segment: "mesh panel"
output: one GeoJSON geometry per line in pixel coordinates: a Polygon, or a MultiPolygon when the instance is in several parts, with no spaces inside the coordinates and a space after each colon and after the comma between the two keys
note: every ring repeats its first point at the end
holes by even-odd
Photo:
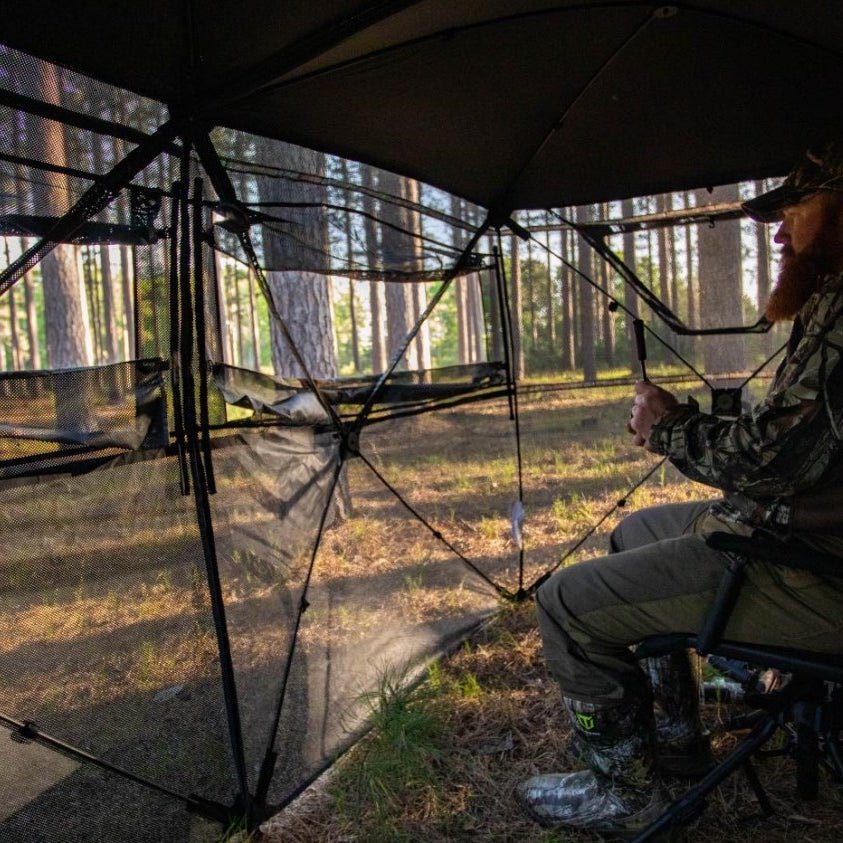
{"type": "Polygon", "coordinates": [[[216,645],[193,500],[178,493],[178,462],[172,457],[116,465],[75,477],[58,476],[34,487],[20,484],[2,489],[2,614],[5,620],[3,686],[4,712],[18,720],[32,720],[44,732],[180,793],[198,792],[228,802],[231,796],[232,773],[216,645]]]}
{"type": "Polygon", "coordinates": [[[251,787],[255,789],[261,765],[267,752],[299,606],[322,514],[327,506],[338,457],[337,439],[328,434],[314,435],[311,429],[244,431],[218,444],[213,457],[218,491],[211,498],[218,557],[225,599],[251,787]]]}
{"type": "Polygon", "coordinates": [[[279,757],[269,796],[270,804],[282,803],[354,739],[376,703],[378,687],[384,680],[407,681],[418,675],[421,663],[456,642],[498,606],[496,593],[473,575],[401,506],[359,459],[348,463],[347,487],[351,508],[346,519],[328,529],[322,544],[311,584],[277,737],[279,757]]]}
{"type": "Polygon", "coordinates": [[[21,743],[11,740],[7,729],[0,727],[0,832],[1,843],[66,843],[70,841],[116,840],[132,843],[178,843],[211,827],[188,812],[183,803],[89,764],[72,760],[37,743],[21,743]]]}
{"type": "Polygon", "coordinates": [[[0,376],[0,410],[6,421],[0,425],[0,478],[36,473],[45,465],[59,462],[62,456],[79,457],[89,451],[137,450],[143,448],[160,448],[168,443],[161,360],[145,360],[137,363],[58,372],[0,376]]]}
{"type": "MultiPolygon", "coordinates": [[[[259,260],[268,271],[300,270],[384,278],[438,277],[455,263],[469,234],[481,223],[480,210],[434,189],[390,173],[276,141],[218,130],[212,137],[234,184],[237,197],[250,208],[254,220],[261,222],[261,237],[256,239],[259,260]]],[[[242,259],[243,255],[235,238],[222,228],[218,235],[222,250],[242,259]]]]}
{"type": "Polygon", "coordinates": [[[62,106],[78,114],[115,122],[119,126],[126,126],[139,131],[151,132],[165,120],[166,111],[163,105],[152,100],[122,91],[65,68],[60,68],[14,49],[0,45],[0,79],[3,88],[21,95],[49,102],[61,102],[62,106]]]}

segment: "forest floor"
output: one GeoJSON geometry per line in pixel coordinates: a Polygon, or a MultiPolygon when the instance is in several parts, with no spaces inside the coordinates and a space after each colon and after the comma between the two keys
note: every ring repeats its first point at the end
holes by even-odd
{"type": "MultiPolygon", "coordinates": [[[[561,714],[560,692],[545,670],[532,604],[525,604],[505,610],[459,651],[432,666],[427,681],[409,694],[385,692],[374,730],[338,763],[336,768],[292,806],[265,825],[264,843],[440,843],[475,840],[503,843],[593,843],[601,838],[586,833],[545,830],[531,821],[520,808],[514,792],[518,783],[537,772],[562,771],[582,768],[569,743],[569,728],[561,714]]],[[[711,795],[705,812],[688,827],[674,832],[669,839],[682,843],[709,840],[732,843],[838,842],[843,838],[843,796],[839,787],[823,777],[819,802],[799,802],[794,796],[794,765],[790,758],[762,758],[755,766],[776,813],[763,819],[746,778],[736,773],[711,795]]],[[[716,731],[725,717],[743,710],[742,705],[710,703],[703,706],[703,719],[712,731],[716,755],[723,757],[738,738],[716,731]]],[[[668,782],[673,797],[681,797],[690,782],[678,779],[668,782]]]]}
{"type": "MultiPolygon", "coordinates": [[[[561,842],[597,840],[586,834],[544,830],[525,817],[513,793],[518,782],[538,772],[575,770],[579,763],[569,745],[569,730],[561,711],[560,692],[545,668],[532,602],[505,606],[463,646],[429,665],[425,681],[408,691],[395,674],[382,675],[377,691],[367,696],[374,728],[303,796],[264,826],[264,843],[439,843],[464,840],[561,842]]],[[[609,532],[624,512],[613,505],[656,460],[619,438],[628,406],[627,389],[539,395],[521,405],[525,489],[533,502],[525,529],[528,567],[524,582],[556,563],[571,564],[603,552],[609,532]],[[586,536],[576,553],[567,555],[586,536]],[[556,416],[550,425],[549,407],[556,416]]],[[[758,772],[776,812],[763,820],[745,777],[735,774],[709,798],[707,810],[691,825],[670,838],[683,843],[700,840],[829,843],[843,839],[843,797],[838,786],[823,779],[820,802],[806,803],[795,800],[792,760],[775,757],[758,762],[758,772]]],[[[453,468],[434,499],[434,511],[446,512],[443,500],[453,492],[466,499],[452,525],[466,525],[459,543],[475,556],[497,557],[510,539],[507,520],[490,521],[472,502],[472,492],[498,483],[494,457],[462,452],[441,456],[453,468]]],[[[669,466],[663,466],[626,501],[629,508],[704,496],[705,490],[685,480],[669,466]]],[[[702,711],[719,757],[738,739],[717,729],[726,717],[741,711],[741,706],[710,703],[702,711]]],[[[669,787],[678,798],[689,783],[675,780],[669,787]]],[[[407,447],[408,438],[393,439],[381,447],[407,447]]],[[[423,499],[426,486],[420,481],[408,485],[423,499]]]]}

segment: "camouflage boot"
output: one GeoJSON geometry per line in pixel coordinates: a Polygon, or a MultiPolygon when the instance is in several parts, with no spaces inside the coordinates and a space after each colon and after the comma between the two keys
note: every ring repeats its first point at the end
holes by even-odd
{"type": "Polygon", "coordinates": [[[655,775],[652,716],[649,701],[639,701],[608,707],[564,699],[573,727],[574,742],[591,769],[572,773],[539,775],[519,785],[519,796],[533,818],[542,824],[572,826],[621,838],[634,837],[661,815],[670,803],[655,775]]]}
{"type": "Polygon", "coordinates": [[[699,777],[708,772],[714,765],[709,735],[701,723],[699,711],[699,691],[686,651],[679,651],[662,656],[646,658],[639,662],[648,678],[653,695],[656,730],[656,763],[660,771],[666,775],[685,777],[699,777]]]}

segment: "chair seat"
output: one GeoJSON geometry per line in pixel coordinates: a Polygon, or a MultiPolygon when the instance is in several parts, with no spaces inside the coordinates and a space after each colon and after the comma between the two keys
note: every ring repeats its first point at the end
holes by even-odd
{"type": "MultiPolygon", "coordinates": [[[[709,651],[714,654],[752,663],[762,667],[776,668],[789,672],[804,672],[828,681],[843,683],[843,653],[830,654],[793,648],[781,647],[728,640],[722,640],[709,651]]],[[[687,633],[678,633],[669,635],[655,636],[646,639],[636,648],[635,653],[637,658],[663,654],[679,648],[696,649],[697,635],[687,633]]]]}

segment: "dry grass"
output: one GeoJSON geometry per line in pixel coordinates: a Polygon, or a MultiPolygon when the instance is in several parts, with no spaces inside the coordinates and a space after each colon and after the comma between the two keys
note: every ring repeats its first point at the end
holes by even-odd
{"type": "MultiPolygon", "coordinates": [[[[472,641],[433,669],[422,693],[409,697],[440,729],[433,738],[426,734],[408,754],[408,768],[419,768],[418,752],[428,752],[429,770],[425,777],[387,768],[388,781],[371,785],[378,753],[402,751],[394,742],[385,751],[383,733],[371,735],[354,748],[316,788],[265,826],[264,843],[374,843],[378,841],[441,843],[460,840],[565,842],[599,840],[589,834],[543,830],[522,814],[513,792],[518,782],[538,771],[576,769],[579,763],[569,750],[567,726],[560,714],[560,692],[545,670],[532,605],[526,604],[506,609],[472,641]]],[[[838,788],[824,780],[819,803],[800,803],[793,798],[793,764],[789,759],[771,758],[757,762],[757,770],[777,812],[762,821],[747,782],[737,774],[710,797],[707,811],[689,827],[675,832],[671,839],[683,843],[703,840],[829,843],[843,839],[843,800],[838,788]]],[[[727,712],[725,707],[712,704],[704,707],[704,717],[713,731],[727,712]]],[[[715,752],[725,754],[736,739],[733,735],[715,734],[715,752]]],[[[672,782],[673,795],[679,797],[687,783],[672,782]]]]}

